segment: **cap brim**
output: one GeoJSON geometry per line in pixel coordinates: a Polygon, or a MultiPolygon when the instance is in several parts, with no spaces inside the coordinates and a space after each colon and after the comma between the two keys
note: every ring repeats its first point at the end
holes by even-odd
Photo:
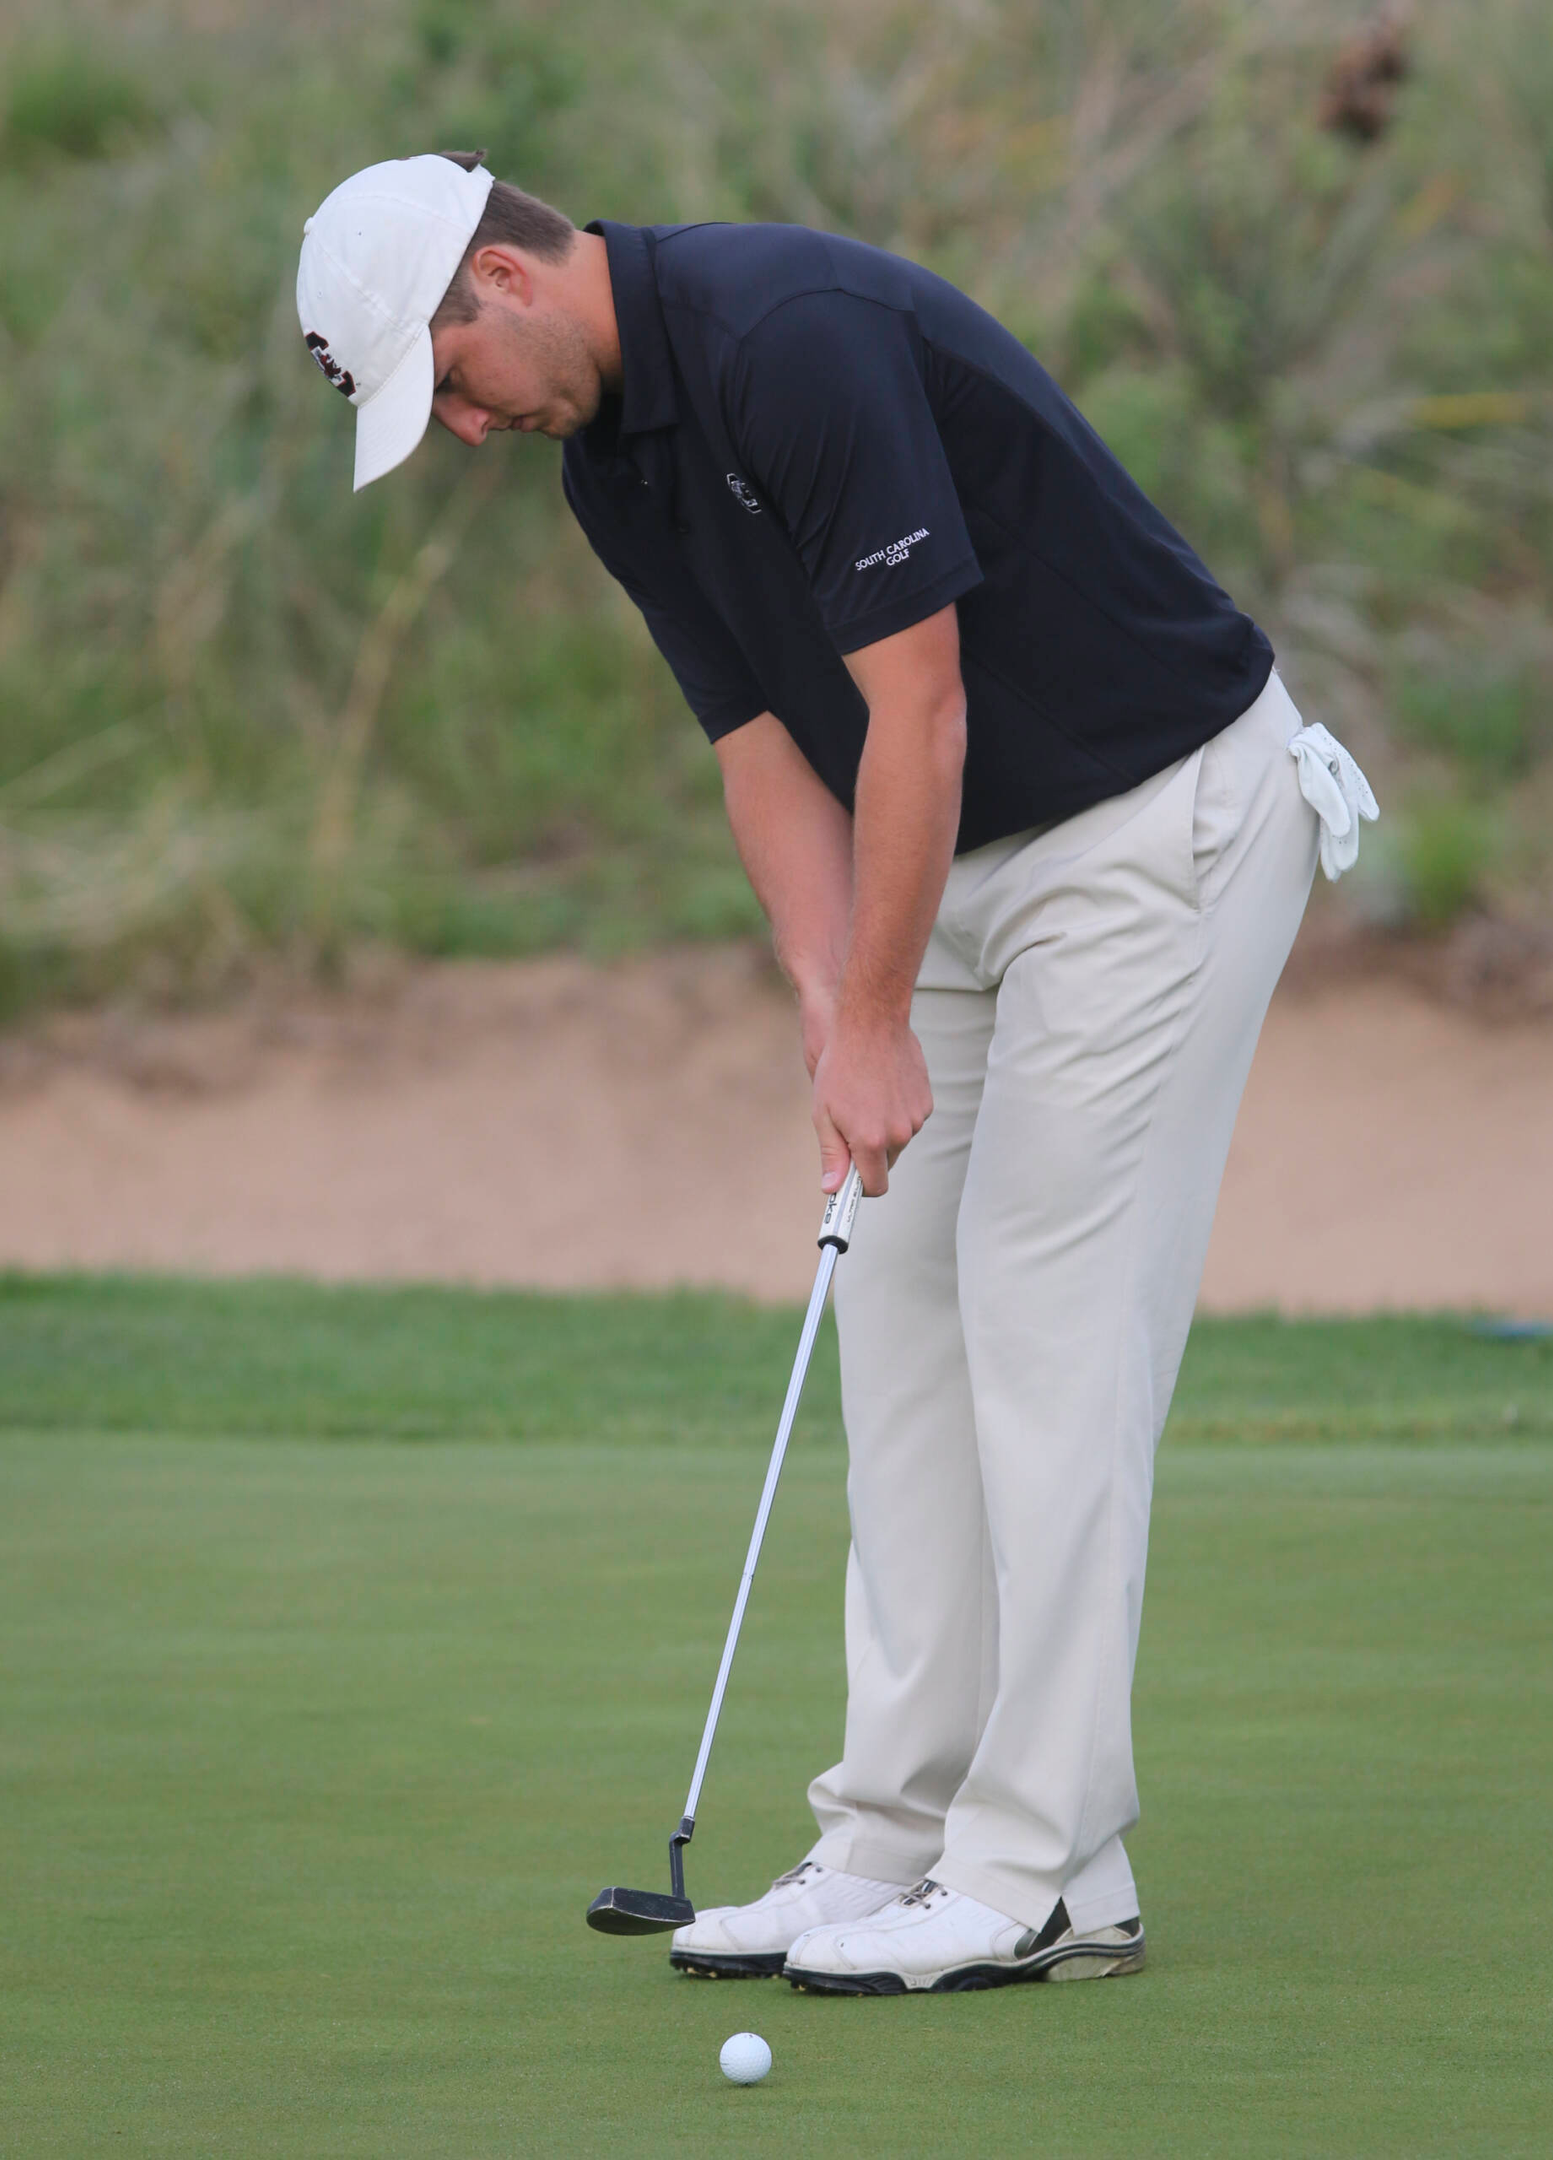
{"type": "Polygon", "coordinates": [[[353,487],[356,492],[401,464],[420,444],[430,420],[435,381],[431,329],[423,325],[393,372],[368,401],[358,406],[353,487]]]}

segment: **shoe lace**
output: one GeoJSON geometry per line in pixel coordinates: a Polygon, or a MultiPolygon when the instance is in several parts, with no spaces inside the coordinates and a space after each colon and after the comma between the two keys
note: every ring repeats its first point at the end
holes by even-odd
{"type": "Polygon", "coordinates": [[[929,1877],[921,1880],[909,1890],[902,1892],[899,1902],[904,1905],[927,1905],[934,1896],[948,1896],[947,1887],[929,1877]]]}
{"type": "Polygon", "coordinates": [[[818,1868],[819,1864],[808,1859],[775,1878],[772,1887],[774,1888],[802,1881],[809,1870],[818,1868]]]}

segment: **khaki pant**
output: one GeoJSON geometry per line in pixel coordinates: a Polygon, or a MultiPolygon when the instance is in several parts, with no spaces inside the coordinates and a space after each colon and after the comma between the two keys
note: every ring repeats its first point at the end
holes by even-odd
{"type": "Polygon", "coordinates": [[[1198,752],[1137,788],[1053,828],[993,844],[955,861],[919,979],[912,1014],[933,1082],[935,1113],[895,1166],[886,1197],[865,1203],[836,1287],[853,1540],[845,1592],[849,1692],[843,1759],[809,1788],[821,1835],[812,1857],[849,1871],[904,1884],[927,1874],[1035,1927],[1062,1896],[1081,1927],[1129,1918],[1139,1907],[1122,1839],[1138,1817],[1129,1725],[1155,1453],[1185,1344],[1234,1120],[1266,1008],[1302,915],[1316,864],[1318,829],[1286,747],[1301,720],[1277,675],[1247,713],[1198,752]]]}

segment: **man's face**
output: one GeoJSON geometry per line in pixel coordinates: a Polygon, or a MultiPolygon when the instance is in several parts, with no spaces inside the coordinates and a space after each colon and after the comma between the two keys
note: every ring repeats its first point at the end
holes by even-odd
{"type": "Polygon", "coordinates": [[[518,291],[499,288],[485,292],[481,312],[473,321],[432,330],[436,386],[432,415],[460,440],[477,447],[493,429],[542,433],[558,441],[576,433],[595,417],[604,393],[600,372],[581,324],[558,307],[540,305],[518,291]]]}

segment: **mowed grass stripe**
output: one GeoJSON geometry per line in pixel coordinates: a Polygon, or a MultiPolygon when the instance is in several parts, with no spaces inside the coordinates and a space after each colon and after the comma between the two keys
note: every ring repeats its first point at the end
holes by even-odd
{"type": "MultiPolygon", "coordinates": [[[[430,1287],[328,1287],[282,1278],[242,1282],[0,1273],[0,1422],[18,1427],[137,1431],[431,1439],[492,1436],[527,1441],[612,1439],[741,1441],[771,1434],[798,1325],[789,1313],[710,1293],[568,1297],[430,1287]]],[[[833,1340],[828,1331],[814,1361],[816,1394],[836,1399],[833,1340]]]]}
{"type": "MultiPolygon", "coordinates": [[[[367,1437],[768,1444],[796,1341],[799,1314],[713,1294],[552,1296],[512,1291],[321,1286],[285,1279],[243,1283],[0,1272],[0,1428],[367,1437]]],[[[1443,1443],[1553,1438],[1553,1340],[1486,1340],[1456,1315],[1290,1323],[1265,1315],[1198,1321],[1189,1344],[1169,1428],[1172,1440],[1234,1442],[1397,1440],[1443,1443]]],[[[805,1396],[816,1420],[839,1434],[839,1393],[833,1331],[824,1327],[805,1396]]]]}

